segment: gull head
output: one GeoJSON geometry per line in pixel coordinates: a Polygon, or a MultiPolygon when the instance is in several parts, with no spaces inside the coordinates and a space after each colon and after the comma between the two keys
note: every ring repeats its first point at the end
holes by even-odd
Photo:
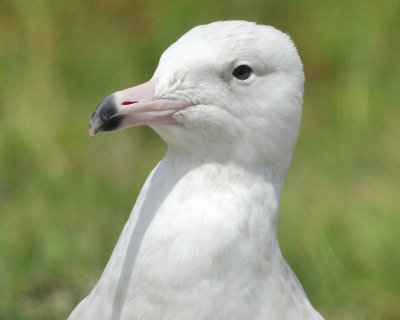
{"type": "Polygon", "coordinates": [[[146,83],[114,93],[105,98],[94,111],[90,121],[89,130],[91,136],[100,131],[115,131],[138,125],[148,124],[167,142],[169,149],[190,156],[207,159],[211,161],[231,161],[254,166],[275,165],[288,166],[297,138],[301,120],[304,77],[302,64],[294,44],[288,35],[270,26],[266,26],[244,21],[222,21],[195,27],[180,38],[163,53],[153,77],[146,83]]]}

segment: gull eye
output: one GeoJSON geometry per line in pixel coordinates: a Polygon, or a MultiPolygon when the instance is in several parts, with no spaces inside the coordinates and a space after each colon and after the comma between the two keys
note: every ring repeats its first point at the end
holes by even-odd
{"type": "Polygon", "coordinates": [[[252,68],[247,65],[240,65],[234,69],[232,75],[239,80],[243,81],[244,80],[248,79],[251,75],[253,71],[252,68]]]}

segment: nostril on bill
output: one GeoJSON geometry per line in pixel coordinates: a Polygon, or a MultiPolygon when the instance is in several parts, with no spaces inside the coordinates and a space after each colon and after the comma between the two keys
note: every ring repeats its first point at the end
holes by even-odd
{"type": "Polygon", "coordinates": [[[122,105],[129,105],[137,103],[139,101],[126,101],[122,102],[122,105]]]}

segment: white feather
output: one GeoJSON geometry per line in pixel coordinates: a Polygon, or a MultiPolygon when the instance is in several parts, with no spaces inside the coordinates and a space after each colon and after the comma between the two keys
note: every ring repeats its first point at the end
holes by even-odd
{"type": "Polygon", "coordinates": [[[272,27],[241,21],[226,21],[195,27],[164,52],[153,78],[158,80],[157,97],[185,99],[196,104],[173,115],[179,124],[152,125],[168,145],[167,154],[147,179],[104,272],[91,294],[76,307],[69,319],[172,319],[242,319],[323,319],[311,305],[297,279],[282,257],[277,238],[277,224],[281,189],[296,141],[301,120],[302,98],[304,77],[301,62],[294,45],[288,36],[272,27]],[[252,66],[253,73],[249,79],[241,81],[232,77],[232,69],[241,63],[252,66]]]}

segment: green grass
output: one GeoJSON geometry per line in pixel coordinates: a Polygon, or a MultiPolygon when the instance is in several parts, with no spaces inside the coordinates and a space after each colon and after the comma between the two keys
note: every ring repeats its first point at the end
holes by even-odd
{"type": "Polygon", "coordinates": [[[397,319],[400,312],[400,244],[399,240],[400,154],[399,130],[400,44],[399,1],[319,1],[315,0],[287,1],[209,1],[196,3],[183,1],[74,1],[66,2],[5,0],[0,5],[0,319],[63,319],[88,292],[101,274],[145,178],[166,150],[164,144],[148,127],[135,128],[117,134],[101,135],[92,140],[87,137],[87,124],[92,111],[99,101],[109,93],[147,80],[152,74],[162,51],[182,34],[195,25],[221,19],[245,19],[273,25],[289,33],[297,44],[306,71],[306,86],[303,123],[299,140],[283,191],[279,230],[279,236],[284,254],[303,284],[313,304],[328,319],[397,319]]]}

